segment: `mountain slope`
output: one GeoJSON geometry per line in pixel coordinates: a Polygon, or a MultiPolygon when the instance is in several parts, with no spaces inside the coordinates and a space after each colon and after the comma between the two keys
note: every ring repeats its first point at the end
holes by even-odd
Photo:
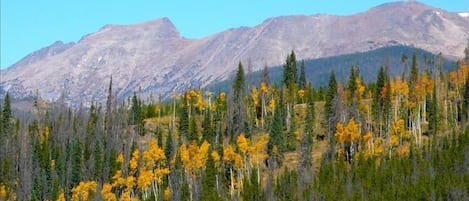
{"type": "Polygon", "coordinates": [[[64,44],[60,42],[31,54],[11,67],[2,71],[0,87],[18,97],[30,95],[37,90],[40,96],[48,100],[55,100],[63,94],[67,102],[73,104],[85,103],[94,100],[101,101],[105,99],[107,86],[112,75],[114,81],[114,90],[121,99],[139,90],[145,96],[151,93],[165,97],[190,87],[205,86],[210,83],[227,79],[240,61],[247,65],[249,59],[254,70],[262,68],[266,64],[270,66],[281,65],[290,50],[294,50],[300,59],[311,59],[365,51],[385,46],[401,44],[413,46],[437,53],[441,51],[445,57],[454,58],[462,57],[469,31],[469,20],[456,13],[451,13],[416,2],[401,2],[380,5],[365,12],[347,16],[318,15],[277,17],[268,19],[259,25],[251,28],[243,27],[232,29],[199,39],[188,39],[181,36],[173,24],[166,18],[134,25],[119,26],[109,25],[94,33],[87,35],[75,44],[64,44]]]}
{"type": "MultiPolygon", "coordinates": [[[[331,71],[334,71],[336,77],[339,82],[346,82],[350,73],[351,66],[358,66],[361,78],[366,82],[372,82],[376,81],[380,66],[388,66],[388,70],[391,77],[401,76],[404,71],[401,59],[403,54],[409,57],[415,52],[421,73],[426,70],[435,71],[439,68],[439,64],[438,56],[421,49],[404,46],[388,46],[365,52],[348,54],[323,58],[309,60],[305,60],[305,69],[306,79],[311,82],[314,87],[322,86],[326,86],[329,80],[331,71]]],[[[283,75],[283,66],[275,66],[268,69],[270,81],[279,85],[283,75]]],[[[230,91],[232,77],[230,79],[208,85],[207,88],[212,91],[230,91]]],[[[249,86],[259,86],[261,80],[263,75],[263,70],[259,70],[245,76],[250,78],[249,86]]],[[[441,57],[442,70],[447,70],[454,69],[456,66],[453,61],[441,57]]],[[[410,61],[407,61],[407,69],[410,65],[410,61]]],[[[406,74],[408,76],[409,70],[408,68],[406,74]]]]}

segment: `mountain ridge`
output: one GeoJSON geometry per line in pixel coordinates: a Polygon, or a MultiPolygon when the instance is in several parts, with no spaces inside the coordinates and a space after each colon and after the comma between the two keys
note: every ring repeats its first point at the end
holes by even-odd
{"type": "MultiPolygon", "coordinates": [[[[197,39],[191,39],[183,37],[168,17],[132,25],[106,25],[94,33],[85,35],[78,42],[66,45],[55,54],[50,54],[46,51],[35,57],[40,59],[32,59],[31,54],[9,68],[3,70],[0,86],[15,96],[26,96],[37,90],[41,96],[48,100],[57,100],[63,93],[69,104],[93,101],[101,101],[105,99],[107,86],[111,76],[116,80],[114,88],[119,98],[124,98],[139,90],[144,97],[151,93],[167,97],[191,87],[203,87],[213,82],[227,79],[240,62],[256,71],[265,65],[272,66],[281,65],[289,52],[294,49],[299,59],[311,59],[365,51],[391,45],[402,45],[413,46],[433,52],[442,52],[444,56],[451,58],[461,58],[469,29],[469,21],[458,14],[431,7],[417,2],[401,2],[384,4],[353,15],[341,16],[320,14],[277,17],[270,18],[255,26],[233,28],[197,39]]],[[[47,49],[54,49],[51,44],[47,49]]],[[[61,47],[59,42],[55,47],[61,47]]]]}

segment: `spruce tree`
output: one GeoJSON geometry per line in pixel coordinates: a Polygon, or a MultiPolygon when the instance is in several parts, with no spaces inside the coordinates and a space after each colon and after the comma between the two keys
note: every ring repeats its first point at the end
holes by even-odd
{"type": "Polygon", "coordinates": [[[272,156],[274,153],[274,147],[277,147],[279,153],[276,154],[284,153],[285,149],[285,136],[284,132],[283,113],[281,107],[282,107],[281,103],[280,103],[275,106],[273,118],[271,127],[269,140],[267,145],[267,149],[268,155],[272,156]]]}
{"type": "Polygon", "coordinates": [[[233,108],[232,121],[232,139],[234,139],[242,132],[244,132],[244,102],[243,100],[245,92],[245,76],[243,66],[240,61],[238,68],[238,69],[235,76],[233,84],[232,103],[233,108]]]}
{"type": "Polygon", "coordinates": [[[212,157],[208,157],[206,162],[206,166],[202,179],[202,192],[200,200],[209,201],[221,201],[221,199],[218,194],[217,190],[216,181],[216,172],[215,163],[212,157]]]}
{"type": "Polygon", "coordinates": [[[411,65],[411,69],[409,77],[409,85],[412,92],[413,90],[411,89],[415,89],[415,86],[418,79],[419,71],[417,59],[416,53],[414,51],[412,58],[411,65]]]}
{"type": "Polygon", "coordinates": [[[243,189],[241,194],[242,200],[249,201],[261,201],[266,200],[266,197],[261,184],[257,181],[259,181],[258,175],[256,174],[257,170],[253,168],[252,175],[251,173],[249,177],[244,177],[243,185],[243,189]]]}
{"type": "Polygon", "coordinates": [[[438,120],[439,122],[438,113],[438,104],[437,106],[438,101],[437,100],[436,87],[433,87],[431,98],[428,102],[427,107],[427,111],[429,118],[429,131],[434,135],[436,135],[438,130],[438,120]]]}
{"type": "Polygon", "coordinates": [[[165,147],[164,151],[165,153],[166,158],[171,159],[172,159],[173,155],[173,145],[172,134],[172,130],[168,128],[168,134],[166,138],[165,147]]]}
{"type": "Polygon", "coordinates": [[[82,181],[82,170],[83,166],[82,155],[82,147],[81,143],[77,140],[76,140],[72,143],[73,149],[72,147],[71,164],[71,174],[70,187],[72,187],[77,186],[80,181],[82,181]]]}
{"type": "Polygon", "coordinates": [[[284,83],[289,89],[292,84],[296,84],[298,82],[297,69],[297,65],[296,56],[293,50],[290,55],[287,56],[285,64],[284,63],[283,80],[284,83]]]}
{"type": "Polygon", "coordinates": [[[3,131],[5,134],[10,132],[12,127],[11,122],[12,115],[11,104],[10,96],[8,92],[7,92],[5,96],[4,104],[2,110],[2,116],[1,122],[2,120],[3,131]]]}
{"type": "Polygon", "coordinates": [[[305,64],[304,60],[302,60],[300,70],[300,77],[299,75],[298,85],[300,89],[305,89],[306,87],[306,77],[305,68],[305,64]]]}
{"type": "Polygon", "coordinates": [[[209,109],[207,109],[204,116],[203,124],[202,141],[206,140],[208,142],[212,144],[213,144],[214,140],[214,129],[212,125],[212,122],[211,113],[209,109]]]}
{"type": "Polygon", "coordinates": [[[188,139],[189,131],[189,110],[187,96],[188,96],[187,93],[189,92],[187,92],[182,96],[181,105],[180,105],[178,114],[179,114],[178,130],[181,137],[186,137],[184,138],[188,139]]]}
{"type": "Polygon", "coordinates": [[[325,124],[325,128],[327,128],[329,134],[333,133],[335,129],[335,101],[338,94],[337,87],[337,82],[336,80],[334,71],[332,71],[330,75],[328,87],[325,97],[325,104],[324,108],[325,116],[324,114],[325,120],[324,118],[325,124]]]}

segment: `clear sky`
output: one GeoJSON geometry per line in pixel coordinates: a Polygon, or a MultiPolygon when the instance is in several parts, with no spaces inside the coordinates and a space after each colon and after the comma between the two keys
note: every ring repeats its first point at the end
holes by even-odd
{"type": "MultiPolygon", "coordinates": [[[[106,24],[130,24],[142,22],[164,17],[168,17],[175,25],[183,36],[189,38],[199,38],[234,27],[245,26],[255,26],[270,17],[301,14],[308,15],[322,13],[341,15],[347,15],[364,11],[374,6],[391,1],[379,0],[247,0],[115,0],[1,0],[1,47],[0,52],[1,68],[5,68],[15,63],[28,54],[34,51],[47,46],[58,40],[65,42],[76,42],[84,35],[94,32],[106,24]]],[[[469,11],[469,0],[421,0],[423,3],[450,11],[469,11]]]]}

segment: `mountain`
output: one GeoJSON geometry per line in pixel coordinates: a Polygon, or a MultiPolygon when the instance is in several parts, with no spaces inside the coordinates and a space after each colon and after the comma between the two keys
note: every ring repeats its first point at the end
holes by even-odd
{"type": "Polygon", "coordinates": [[[260,69],[265,65],[272,66],[281,65],[290,51],[295,50],[298,59],[312,59],[366,51],[392,45],[407,45],[427,50],[434,53],[442,52],[443,56],[452,59],[461,58],[466,47],[469,30],[469,18],[416,2],[407,2],[387,3],[350,16],[337,16],[324,14],[277,17],[268,19],[254,27],[244,27],[234,28],[199,39],[188,39],[180,35],[177,29],[168,18],[164,18],[135,25],[106,25],[97,32],[86,35],[79,42],[66,44],[59,42],[30,54],[17,63],[1,72],[0,90],[9,91],[14,97],[22,97],[34,94],[36,90],[43,99],[56,100],[63,95],[66,102],[72,104],[87,103],[94,100],[101,101],[106,98],[108,84],[112,75],[113,81],[113,88],[119,98],[124,98],[139,90],[142,96],[152,94],[167,97],[190,87],[204,87],[211,83],[225,80],[230,77],[240,61],[247,67],[249,62],[253,70],[260,69]]]}

